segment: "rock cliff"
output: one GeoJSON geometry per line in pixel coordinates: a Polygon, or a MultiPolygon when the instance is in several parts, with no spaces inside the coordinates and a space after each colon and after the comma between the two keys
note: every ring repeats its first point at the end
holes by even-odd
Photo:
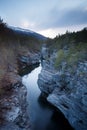
{"type": "Polygon", "coordinates": [[[42,69],[40,75],[39,73],[38,83],[39,87],[42,92],[43,93],[47,93],[47,100],[52,104],[58,108],[65,116],[68,120],[69,122],[75,130],[86,130],[87,128],[87,62],[85,59],[83,63],[79,61],[77,64],[73,64],[72,66],[67,66],[67,63],[63,62],[61,63],[61,67],[57,69],[55,69],[55,60],[57,56],[57,54],[55,51],[49,55],[47,49],[43,47],[42,52],[42,69]],[[44,54],[45,52],[45,56],[44,54]]]}

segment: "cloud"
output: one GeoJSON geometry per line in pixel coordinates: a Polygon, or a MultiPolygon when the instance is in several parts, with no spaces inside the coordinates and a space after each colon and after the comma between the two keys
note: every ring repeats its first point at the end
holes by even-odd
{"type": "Polygon", "coordinates": [[[65,26],[69,25],[68,26],[83,24],[86,24],[87,22],[87,12],[82,11],[84,10],[75,9],[74,10],[66,11],[68,12],[64,13],[60,19],[56,19],[56,21],[54,25],[65,26]]]}
{"type": "Polygon", "coordinates": [[[87,7],[85,7],[83,11],[87,12],[87,7]]]}
{"type": "Polygon", "coordinates": [[[55,28],[45,29],[37,32],[47,37],[49,37],[53,38],[60,34],[62,34],[66,33],[67,30],[71,32],[81,30],[84,28],[82,27],[87,27],[87,24],[84,24],[80,25],[75,25],[64,27],[59,27],[55,28]]]}
{"type": "Polygon", "coordinates": [[[29,26],[29,22],[27,21],[23,21],[21,25],[22,25],[23,28],[28,28],[29,26]]]}
{"type": "Polygon", "coordinates": [[[21,21],[21,26],[20,24],[21,27],[26,29],[31,28],[32,30],[35,26],[35,23],[34,22],[30,22],[28,19],[24,19],[22,20],[21,21]]]}
{"type": "Polygon", "coordinates": [[[65,28],[69,27],[82,25],[87,24],[87,0],[42,0],[44,1],[38,0],[18,0],[10,0],[8,1],[4,0],[0,0],[0,14],[4,20],[6,22],[10,25],[17,26],[30,29],[31,30],[37,31],[46,34],[50,35],[55,32],[57,32],[56,33],[60,31],[61,34],[61,31],[64,32],[61,28],[65,28]]]}
{"type": "Polygon", "coordinates": [[[77,9],[63,10],[59,10],[55,8],[56,9],[52,9],[47,19],[40,23],[39,28],[40,26],[44,29],[46,29],[60,27],[64,27],[76,25],[87,24],[87,11],[84,11],[82,7],[82,10],[81,8],[77,9]]]}

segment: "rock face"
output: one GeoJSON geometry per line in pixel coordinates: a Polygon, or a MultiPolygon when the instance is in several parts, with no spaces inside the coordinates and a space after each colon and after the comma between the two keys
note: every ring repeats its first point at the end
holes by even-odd
{"type": "Polygon", "coordinates": [[[7,89],[5,95],[3,95],[0,99],[0,117],[1,115],[0,120],[0,130],[24,130],[22,129],[27,130],[27,129],[29,130],[30,123],[29,121],[29,117],[27,115],[27,107],[26,96],[27,92],[26,88],[22,85],[20,77],[18,77],[17,82],[10,87],[10,89],[7,89]]]}
{"type": "MultiPolygon", "coordinates": [[[[60,70],[55,70],[54,67],[54,61],[56,54],[56,53],[53,54],[49,57],[51,58],[45,59],[45,57],[43,61],[42,64],[42,70],[39,76],[38,83],[39,87],[42,92],[43,93],[47,93],[48,95],[47,99],[48,101],[59,109],[60,109],[62,113],[63,113],[70,123],[75,130],[86,130],[87,128],[87,61],[81,62],[78,63],[77,66],[67,67],[69,68],[65,69],[63,68],[67,66],[62,64],[60,70]]],[[[48,57],[48,53],[47,55],[46,57],[48,57]]]]}
{"type": "Polygon", "coordinates": [[[40,53],[29,53],[26,55],[22,55],[18,56],[18,69],[19,67],[18,71],[21,76],[25,74],[26,74],[26,68],[28,71],[28,73],[32,71],[35,67],[36,66],[38,66],[40,62],[40,57],[41,57],[40,53]]]}
{"type": "Polygon", "coordinates": [[[33,65],[39,63],[40,57],[40,53],[30,53],[26,55],[22,55],[18,56],[18,65],[20,66],[21,64],[21,69],[25,68],[27,66],[33,65]]]}
{"type": "MultiPolygon", "coordinates": [[[[26,88],[22,83],[21,77],[18,75],[17,71],[10,71],[12,70],[8,71],[5,75],[2,80],[2,85],[3,85],[1,89],[1,90],[5,90],[4,91],[4,92],[2,91],[2,94],[0,94],[0,130],[30,130],[30,124],[29,115],[27,113],[27,99],[26,101],[27,95],[27,90],[26,88]]],[[[18,58],[18,65],[19,71],[23,71],[24,67],[25,69],[27,65],[31,70],[31,68],[30,66],[37,64],[39,64],[40,56],[40,54],[38,53],[31,53],[24,55],[20,55],[18,58]]]]}

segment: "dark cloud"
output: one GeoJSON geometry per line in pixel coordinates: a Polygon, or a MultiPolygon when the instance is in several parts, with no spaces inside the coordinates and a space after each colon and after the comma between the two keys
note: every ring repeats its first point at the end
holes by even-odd
{"type": "Polygon", "coordinates": [[[76,25],[83,24],[87,24],[87,11],[83,10],[75,9],[76,10],[72,10],[68,11],[62,15],[60,19],[57,19],[56,17],[56,21],[54,23],[55,26],[65,26],[69,25],[67,26],[76,25]]]}
{"type": "MultiPolygon", "coordinates": [[[[54,10],[53,8],[49,14],[48,18],[45,20],[44,19],[43,26],[44,30],[46,28],[50,28],[63,27],[75,25],[87,24],[87,10],[83,9],[78,9],[64,10],[59,10],[55,8],[54,10]]],[[[42,24],[41,25],[42,27],[42,24]]]]}
{"type": "Polygon", "coordinates": [[[30,25],[33,23],[36,24],[33,27],[31,26],[29,26],[29,29],[38,30],[50,29],[54,28],[70,26],[75,25],[87,24],[87,10],[85,10],[87,4],[87,0],[42,0],[44,1],[38,0],[18,0],[7,0],[9,1],[4,0],[0,0],[0,14],[5,20],[8,24],[16,26],[21,26],[22,21],[26,21],[30,23],[30,25]]]}

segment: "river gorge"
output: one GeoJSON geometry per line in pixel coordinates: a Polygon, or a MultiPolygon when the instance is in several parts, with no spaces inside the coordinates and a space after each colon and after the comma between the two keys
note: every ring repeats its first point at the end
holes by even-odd
{"type": "Polygon", "coordinates": [[[46,98],[42,95],[38,85],[37,83],[38,79],[38,76],[41,71],[42,68],[41,65],[40,66],[36,68],[28,74],[23,76],[22,79],[22,81],[23,85],[27,87],[27,95],[28,109],[28,113],[30,118],[31,126],[31,130],[63,130],[67,129],[72,130],[72,129],[68,122],[63,115],[63,114],[50,104],[46,101],[46,98]]]}
{"type": "Polygon", "coordinates": [[[72,129],[79,130],[87,130],[87,27],[80,31],[71,33],[67,32],[63,35],[55,37],[54,39],[47,38],[39,34],[30,31],[17,28],[13,28],[8,26],[1,20],[0,29],[0,86],[0,130],[63,130],[67,129],[72,130],[72,129]]]}

